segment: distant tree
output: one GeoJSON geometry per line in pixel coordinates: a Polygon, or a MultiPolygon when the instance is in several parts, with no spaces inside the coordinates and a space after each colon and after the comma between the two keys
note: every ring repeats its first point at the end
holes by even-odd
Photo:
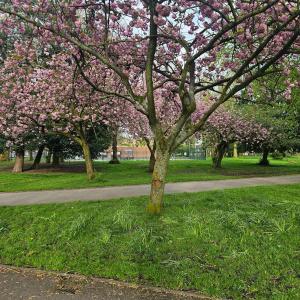
{"type": "MultiPolygon", "coordinates": [[[[213,148],[213,152],[212,159],[214,168],[221,168],[221,163],[227,148],[231,143],[238,142],[243,142],[252,145],[257,145],[268,139],[269,133],[267,129],[263,125],[253,118],[253,116],[249,117],[243,115],[241,109],[240,111],[236,105],[227,106],[220,106],[209,118],[203,131],[198,132],[204,140],[205,145],[213,148]]],[[[202,105],[198,109],[194,117],[195,119],[200,118],[209,106],[209,102],[206,107],[202,105]]]]}
{"type": "Polygon", "coordinates": [[[293,77],[298,75],[295,69],[293,72],[287,71],[283,74],[279,74],[265,77],[264,80],[259,80],[255,81],[248,92],[241,101],[241,109],[244,115],[253,116],[257,123],[261,124],[268,130],[269,135],[266,139],[262,139],[260,147],[255,150],[262,151],[262,157],[259,164],[265,166],[269,165],[268,157],[270,153],[277,151],[281,152],[288,151],[294,151],[299,149],[300,141],[300,114],[299,105],[300,101],[299,94],[299,87],[293,83],[293,77]]]}

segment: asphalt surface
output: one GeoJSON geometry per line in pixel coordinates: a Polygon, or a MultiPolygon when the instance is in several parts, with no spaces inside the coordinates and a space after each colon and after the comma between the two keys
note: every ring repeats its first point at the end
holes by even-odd
{"type": "MultiPolygon", "coordinates": [[[[0,192],[0,206],[30,205],[35,204],[58,203],[77,201],[93,201],[117,199],[127,197],[134,197],[138,196],[149,195],[150,191],[150,185],[134,185],[130,186],[121,186],[97,188],[62,190],[39,191],[21,192],[10,193],[0,192]]],[[[223,180],[186,182],[170,183],[166,184],[165,190],[166,194],[200,192],[204,191],[228,189],[234,188],[260,186],[270,185],[291,184],[300,183],[300,175],[290,175],[289,176],[261,177],[223,180]]]]}
{"type": "Polygon", "coordinates": [[[0,300],[34,299],[35,300],[51,299],[60,300],[70,299],[83,300],[95,299],[100,300],[194,300],[198,299],[213,300],[211,298],[200,295],[196,293],[192,293],[162,289],[131,284],[108,279],[88,277],[78,275],[43,271],[34,269],[13,267],[0,265],[0,300]]]}

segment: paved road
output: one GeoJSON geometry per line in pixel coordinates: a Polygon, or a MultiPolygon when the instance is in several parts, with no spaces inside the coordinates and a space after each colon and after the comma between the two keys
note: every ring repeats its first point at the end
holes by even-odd
{"type": "Polygon", "coordinates": [[[213,299],[194,293],[189,293],[135,285],[108,279],[95,278],[69,274],[42,271],[34,269],[19,268],[0,265],[0,300],[35,299],[41,300],[48,299],[63,300],[67,299],[86,300],[92,299],[103,300],[194,300],[199,299],[211,300],[213,299]]]}
{"type": "MultiPolygon", "coordinates": [[[[25,192],[9,193],[0,193],[0,206],[9,205],[29,205],[34,204],[57,203],[76,201],[92,201],[116,199],[126,197],[132,197],[148,195],[150,191],[150,185],[133,185],[131,186],[124,186],[84,189],[62,190],[25,192]]],[[[196,192],[244,187],[285,184],[291,184],[300,183],[300,175],[291,175],[287,176],[263,177],[223,180],[191,182],[169,183],[166,186],[166,193],[171,194],[175,193],[196,192]]]]}

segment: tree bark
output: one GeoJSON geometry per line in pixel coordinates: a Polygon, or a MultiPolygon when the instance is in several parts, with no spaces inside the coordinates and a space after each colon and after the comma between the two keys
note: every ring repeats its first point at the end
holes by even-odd
{"type": "Polygon", "coordinates": [[[264,166],[269,166],[270,162],[269,164],[268,156],[270,151],[269,149],[264,147],[263,150],[263,155],[259,163],[259,165],[264,166]]]}
{"type": "Polygon", "coordinates": [[[234,158],[238,158],[238,144],[235,142],[233,145],[233,156],[234,158]]]}
{"type": "Polygon", "coordinates": [[[30,169],[37,169],[40,164],[43,153],[45,146],[46,145],[41,145],[39,148],[35,158],[33,164],[30,169]]]}
{"type": "Polygon", "coordinates": [[[55,166],[59,166],[60,164],[60,152],[56,149],[54,147],[53,152],[53,156],[52,165],[55,166]]]}
{"type": "Polygon", "coordinates": [[[29,161],[33,161],[33,151],[31,150],[29,150],[29,161]]]}
{"type": "Polygon", "coordinates": [[[81,146],[83,151],[85,162],[87,176],[89,180],[91,180],[95,178],[95,171],[93,162],[90,150],[90,148],[86,140],[85,139],[81,139],[81,146]]]}
{"type": "Polygon", "coordinates": [[[15,173],[22,173],[24,169],[24,158],[25,152],[24,147],[18,147],[16,151],[16,157],[14,166],[12,172],[15,173]]]}
{"type": "Polygon", "coordinates": [[[52,153],[52,149],[49,149],[48,153],[46,157],[46,163],[49,164],[51,163],[52,153]]]}
{"type": "Polygon", "coordinates": [[[7,161],[10,161],[11,157],[11,148],[10,148],[5,152],[6,154],[7,161]]]}
{"type": "Polygon", "coordinates": [[[157,149],[156,154],[156,161],[154,166],[154,170],[152,174],[152,180],[151,187],[150,200],[147,207],[148,212],[152,214],[159,214],[161,211],[163,204],[163,198],[167,171],[170,154],[168,151],[162,151],[159,149],[157,149]]]}
{"type": "Polygon", "coordinates": [[[150,156],[148,169],[149,173],[153,173],[156,161],[155,152],[156,151],[151,150],[150,152],[150,156]]]}
{"type": "Polygon", "coordinates": [[[228,144],[225,142],[223,141],[219,143],[214,150],[213,156],[212,158],[213,164],[213,168],[217,169],[222,167],[222,160],[224,156],[226,149],[226,148],[228,144]]]}
{"type": "Polygon", "coordinates": [[[149,139],[145,137],[144,139],[146,142],[147,147],[148,147],[150,154],[149,164],[148,169],[149,173],[153,173],[156,160],[155,154],[156,150],[156,143],[154,140],[153,145],[152,147],[151,144],[151,143],[149,139]]]}
{"type": "Polygon", "coordinates": [[[112,153],[112,158],[109,163],[112,164],[120,164],[120,162],[118,158],[118,151],[117,134],[117,130],[114,130],[114,131],[112,135],[112,149],[113,155],[112,153]]]}

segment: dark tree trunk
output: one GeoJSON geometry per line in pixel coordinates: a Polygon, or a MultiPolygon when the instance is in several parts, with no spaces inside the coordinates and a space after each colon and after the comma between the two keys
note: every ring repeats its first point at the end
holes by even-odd
{"type": "Polygon", "coordinates": [[[213,163],[213,168],[217,169],[222,167],[222,160],[225,154],[227,146],[228,146],[227,142],[222,141],[222,142],[219,143],[214,150],[212,159],[213,163]]]}
{"type": "Polygon", "coordinates": [[[33,161],[33,151],[31,150],[29,150],[29,161],[33,161]]]}
{"type": "Polygon", "coordinates": [[[59,150],[54,148],[53,151],[53,156],[52,165],[55,166],[59,166],[60,164],[60,152],[59,150]]]}
{"type": "Polygon", "coordinates": [[[19,147],[16,151],[16,157],[14,166],[12,172],[15,173],[19,173],[23,172],[24,166],[24,158],[25,152],[24,147],[19,147]]]}
{"type": "Polygon", "coordinates": [[[150,154],[149,164],[148,169],[149,173],[153,173],[156,160],[155,154],[156,150],[156,143],[154,140],[152,147],[151,144],[150,139],[149,139],[146,137],[144,137],[144,139],[149,150],[150,154]]]}
{"type": "Polygon", "coordinates": [[[149,173],[153,173],[156,160],[155,153],[155,151],[151,150],[150,153],[151,153],[150,156],[148,169],[149,173]]]}
{"type": "Polygon", "coordinates": [[[33,164],[30,169],[37,169],[40,164],[43,153],[45,146],[46,145],[41,145],[39,148],[34,161],[33,164]]]}
{"type": "Polygon", "coordinates": [[[268,158],[268,157],[270,150],[267,148],[263,148],[263,154],[261,159],[259,163],[259,165],[264,166],[269,166],[270,164],[268,158]]]}
{"type": "Polygon", "coordinates": [[[114,130],[112,136],[112,158],[109,163],[112,164],[119,164],[120,162],[118,158],[118,151],[117,134],[117,130],[114,130]]]}

